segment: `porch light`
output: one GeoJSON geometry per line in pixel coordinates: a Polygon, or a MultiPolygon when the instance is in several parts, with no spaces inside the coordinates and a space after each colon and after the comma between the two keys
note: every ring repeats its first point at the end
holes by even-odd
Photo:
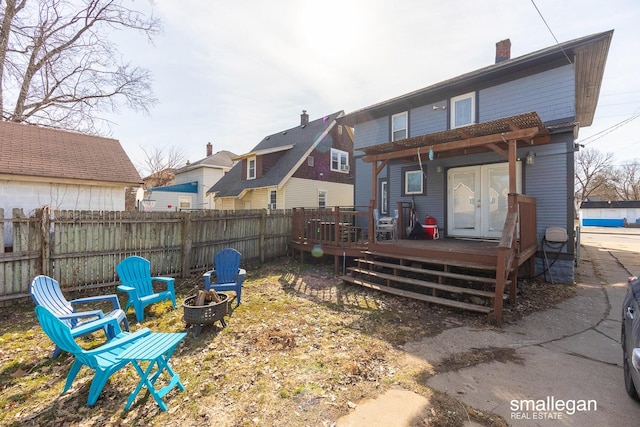
{"type": "Polygon", "coordinates": [[[526,156],[526,164],[529,165],[533,165],[535,160],[536,153],[532,152],[529,152],[526,156]]]}

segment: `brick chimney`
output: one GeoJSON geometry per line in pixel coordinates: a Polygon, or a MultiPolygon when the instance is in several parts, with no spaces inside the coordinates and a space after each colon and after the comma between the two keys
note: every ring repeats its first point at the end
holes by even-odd
{"type": "Polygon", "coordinates": [[[306,111],[307,110],[303,110],[301,116],[301,126],[305,125],[309,123],[309,116],[306,111]]]}
{"type": "Polygon", "coordinates": [[[212,144],[209,142],[206,147],[207,157],[211,156],[213,154],[212,149],[212,144]]]}
{"type": "Polygon", "coordinates": [[[495,62],[496,64],[510,59],[510,55],[511,45],[510,39],[506,39],[496,43],[496,51],[495,62]]]}

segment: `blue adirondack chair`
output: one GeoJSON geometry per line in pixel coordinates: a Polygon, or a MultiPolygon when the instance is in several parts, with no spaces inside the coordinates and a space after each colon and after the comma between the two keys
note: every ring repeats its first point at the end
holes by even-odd
{"type": "Polygon", "coordinates": [[[144,321],[144,308],[148,305],[168,299],[172,301],[173,307],[176,308],[176,300],[174,286],[175,279],[170,277],[151,277],[150,262],[144,258],[137,256],[130,256],[121,261],[116,267],[117,273],[122,283],[117,289],[128,294],[128,299],[125,309],[125,313],[132,305],[134,308],[137,322],[144,321]],[[162,282],[166,284],[166,290],[155,292],[153,284],[154,281],[162,282]]]}
{"type": "MultiPolygon", "coordinates": [[[[75,359],[69,373],[62,393],[68,391],[82,366],[95,370],[95,374],[90,387],[87,406],[91,406],[95,404],[109,377],[132,360],[119,358],[119,355],[140,339],[150,334],[149,328],[144,328],[134,333],[121,332],[116,318],[107,318],[111,327],[117,330],[117,334],[110,341],[99,347],[89,350],[82,349],[76,342],[68,325],[64,323],[46,307],[40,305],[35,308],[36,315],[45,334],[60,348],[74,355],[75,359]]],[[[82,329],[90,325],[81,325],[76,329],[82,329]]]]}
{"type": "MultiPolygon", "coordinates": [[[[117,334],[112,328],[108,327],[110,318],[114,318],[123,325],[124,330],[129,331],[129,327],[125,312],[122,310],[116,294],[87,297],[69,301],[63,296],[58,282],[51,277],[40,275],[31,280],[30,294],[35,304],[46,307],[69,327],[72,336],[86,335],[102,329],[109,340],[117,334]],[[94,303],[102,301],[111,301],[113,309],[105,314],[102,310],[76,311],[75,305],[94,303]]],[[[51,358],[56,358],[62,350],[56,347],[51,358]]]]}
{"type": "Polygon", "coordinates": [[[226,248],[217,253],[214,257],[215,269],[204,273],[203,277],[205,282],[205,290],[208,291],[212,289],[216,291],[235,291],[237,298],[237,305],[240,305],[241,301],[242,285],[246,271],[240,268],[241,254],[237,250],[230,248],[226,248]],[[212,282],[212,276],[216,277],[212,282]]]}

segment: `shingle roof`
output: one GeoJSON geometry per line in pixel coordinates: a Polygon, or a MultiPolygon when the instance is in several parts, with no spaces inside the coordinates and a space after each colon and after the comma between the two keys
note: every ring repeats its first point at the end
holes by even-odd
{"type": "Polygon", "coordinates": [[[118,140],[19,123],[0,121],[0,174],[72,179],[87,181],[103,181],[137,185],[142,183],[140,176],[118,140]]]}
{"type": "Polygon", "coordinates": [[[257,179],[247,180],[242,180],[242,162],[238,162],[235,166],[207,191],[207,193],[217,193],[215,197],[237,197],[244,189],[253,189],[279,185],[289,173],[293,170],[300,159],[308,153],[321,136],[344,112],[340,111],[312,121],[304,126],[299,126],[267,136],[250,152],[269,151],[282,147],[289,148],[282,151],[282,155],[275,165],[271,167],[267,173],[257,179]]]}
{"type": "Polygon", "coordinates": [[[197,161],[189,164],[179,169],[176,173],[180,173],[192,169],[196,167],[206,166],[226,168],[231,168],[233,165],[233,159],[237,155],[229,151],[222,150],[204,158],[197,161]]]}
{"type": "Polygon", "coordinates": [[[576,70],[576,119],[582,127],[591,125],[595,112],[609,47],[613,34],[612,30],[579,38],[555,45],[515,58],[497,63],[388,100],[383,101],[349,113],[342,117],[339,122],[351,127],[360,122],[390,115],[404,109],[439,101],[444,97],[449,97],[452,92],[466,90],[481,83],[524,72],[542,64],[555,62],[568,64],[566,57],[571,58],[576,70]]]}

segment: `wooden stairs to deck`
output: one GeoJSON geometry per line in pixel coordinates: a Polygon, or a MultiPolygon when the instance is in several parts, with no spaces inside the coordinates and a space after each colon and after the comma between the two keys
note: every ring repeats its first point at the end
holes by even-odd
{"type": "MultiPolygon", "coordinates": [[[[465,310],[489,314],[493,312],[496,280],[495,276],[496,266],[487,264],[460,260],[415,257],[370,251],[363,251],[361,257],[356,259],[358,265],[347,269],[350,274],[341,276],[343,281],[370,288],[383,292],[465,310]]],[[[506,282],[505,289],[509,288],[510,281],[506,282]]],[[[504,293],[502,299],[507,298],[504,293]]]]}

